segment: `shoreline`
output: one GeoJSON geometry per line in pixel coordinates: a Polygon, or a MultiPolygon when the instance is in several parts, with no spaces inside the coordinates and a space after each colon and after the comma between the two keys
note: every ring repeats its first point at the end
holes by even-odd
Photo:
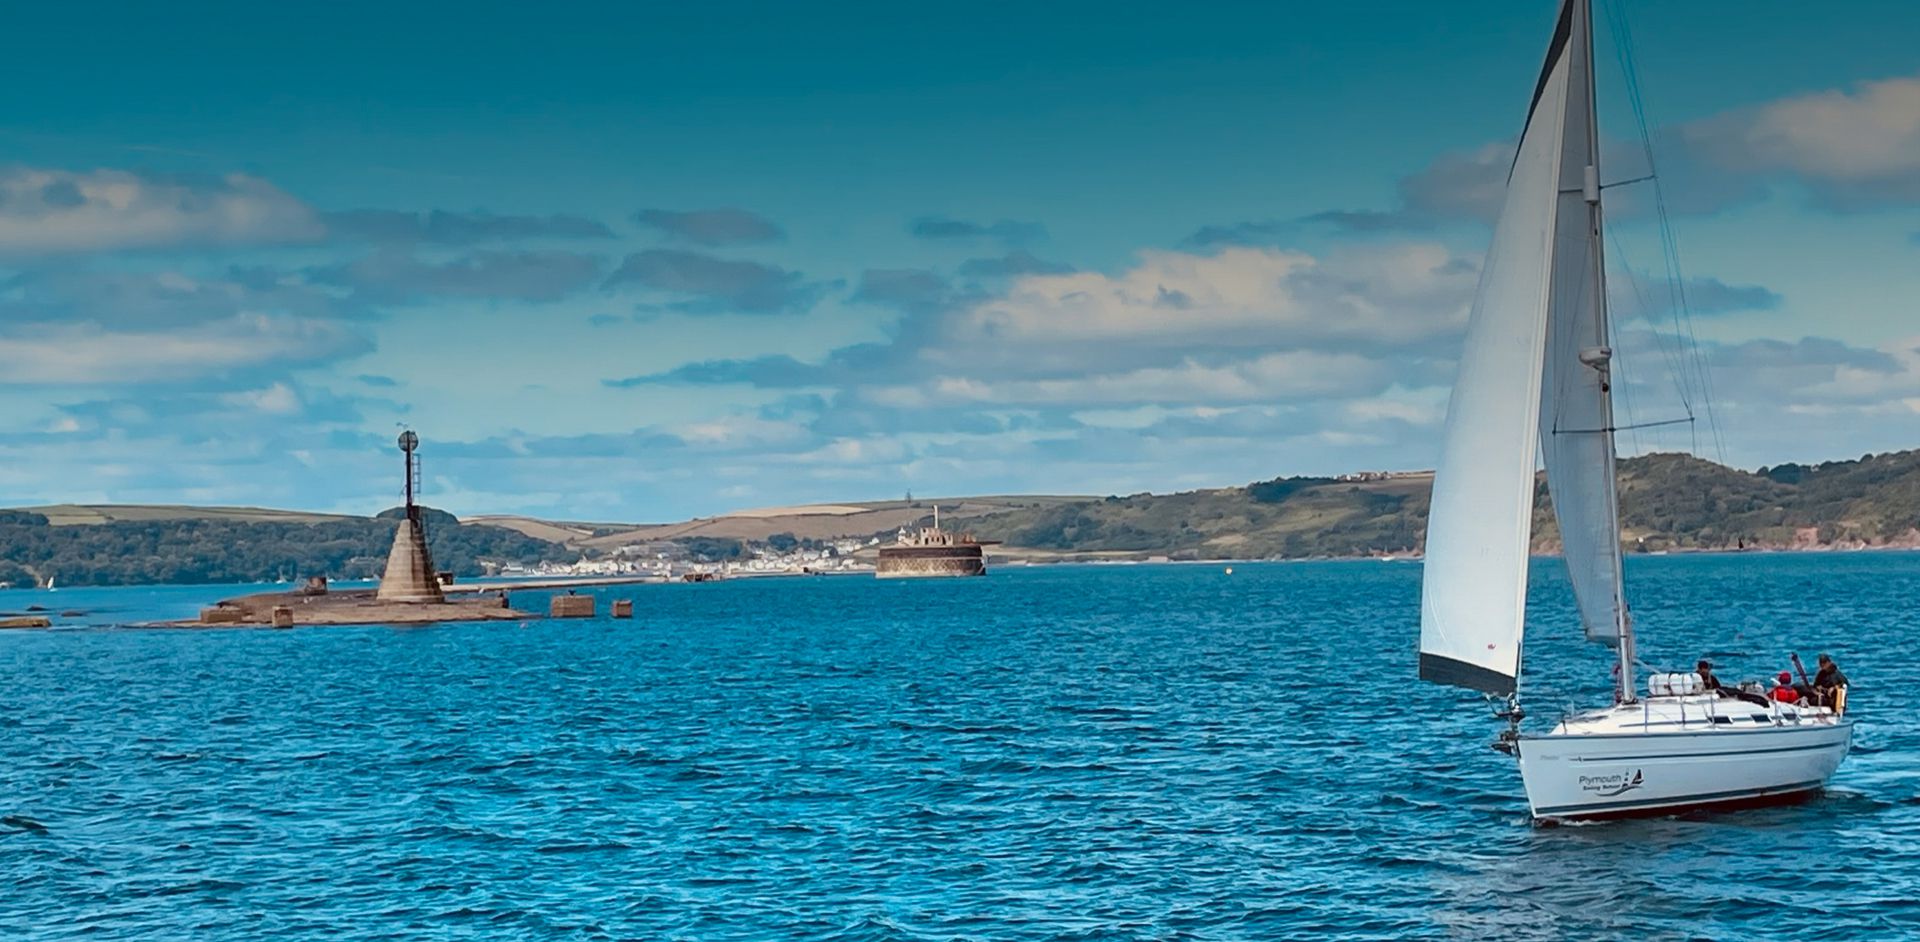
{"type": "MultiPolygon", "coordinates": [[[[1057,566],[1172,565],[1243,565],[1268,563],[1345,562],[1421,562],[1425,556],[1420,552],[1288,557],[1212,557],[1196,559],[1155,558],[1127,551],[1104,557],[1089,553],[1061,552],[1058,558],[1023,556],[989,557],[989,574],[997,570],[1057,566]]],[[[478,576],[471,581],[458,581],[448,587],[449,595],[502,591],[555,591],[573,588],[600,588],[621,585],[682,585],[681,580],[644,576],[543,576],[521,582],[478,576]]],[[[1626,559],[1676,556],[1801,555],[1920,552],[1920,546],[1897,544],[1854,546],[1775,546],[1736,548],[1678,548],[1654,551],[1630,551],[1623,554],[1626,559]]],[[[62,584],[58,590],[24,586],[0,589],[0,616],[41,613],[4,604],[4,599],[45,595],[72,590],[178,588],[226,588],[275,585],[271,583],[156,583],[62,584]]],[[[710,582],[722,582],[808,576],[840,576],[873,577],[872,569],[829,571],[759,571],[719,574],[710,582]]],[[[377,581],[357,580],[335,583],[346,591],[377,586],[377,581]]],[[[1558,552],[1531,552],[1529,559],[1559,559],[1558,552]]]]}

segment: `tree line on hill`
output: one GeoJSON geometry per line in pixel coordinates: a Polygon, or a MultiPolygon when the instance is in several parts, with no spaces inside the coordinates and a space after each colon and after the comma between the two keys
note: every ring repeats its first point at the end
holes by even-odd
{"type": "MultiPolygon", "coordinates": [[[[396,507],[373,518],[351,518],[311,523],[185,519],[52,526],[44,515],[20,511],[0,511],[0,582],[27,588],[54,580],[61,585],[109,585],[265,582],[319,575],[340,579],[377,578],[385,563],[402,510],[396,507]]],[[[442,511],[424,509],[431,553],[437,568],[463,576],[482,575],[486,563],[533,563],[574,559],[579,554],[565,547],[500,527],[466,524],[442,511]]]]}
{"type": "MultiPolygon", "coordinates": [[[[1279,478],[1242,487],[1164,495],[1142,494],[995,514],[969,521],[977,535],[1015,546],[1071,553],[1154,555],[1194,559],[1343,557],[1410,554],[1423,549],[1431,480],[1422,474],[1355,481],[1313,477],[1279,478]]],[[[1810,465],[1784,464],[1748,472],[1685,455],[1659,453],[1620,461],[1619,488],[1624,545],[1630,551],[1896,546],[1920,545],[1920,449],[1810,465]]],[[[1535,494],[1534,550],[1551,553],[1560,545],[1544,480],[1535,494]]]]}

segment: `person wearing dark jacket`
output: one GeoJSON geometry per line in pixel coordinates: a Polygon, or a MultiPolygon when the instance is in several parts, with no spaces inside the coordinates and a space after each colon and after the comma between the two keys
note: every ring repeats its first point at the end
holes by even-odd
{"type": "Polygon", "coordinates": [[[1722,685],[1712,670],[1711,662],[1704,658],[1697,662],[1696,669],[1704,688],[1722,698],[1738,699],[1761,706],[1769,706],[1769,701],[1764,697],[1722,685]]]}
{"type": "Polygon", "coordinates": [[[1800,683],[1794,685],[1802,700],[1812,706],[1833,706],[1835,692],[1848,685],[1848,680],[1828,654],[1822,652],[1817,659],[1817,671],[1811,683],[1800,683]]]}
{"type": "Polygon", "coordinates": [[[1717,692],[1722,689],[1717,677],[1713,672],[1711,662],[1705,659],[1700,659],[1696,665],[1696,672],[1700,679],[1704,690],[1717,692]]]}
{"type": "Polygon", "coordinates": [[[1819,705],[1830,706],[1834,704],[1837,691],[1849,685],[1847,678],[1827,653],[1821,653],[1816,661],[1818,665],[1812,686],[1813,701],[1819,705]]]}

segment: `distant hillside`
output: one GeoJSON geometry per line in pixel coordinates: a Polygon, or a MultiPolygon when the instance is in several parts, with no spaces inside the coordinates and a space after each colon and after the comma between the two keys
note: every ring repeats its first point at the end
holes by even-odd
{"type": "MultiPolygon", "coordinates": [[[[971,523],[977,535],[1021,547],[1064,553],[1155,555],[1195,559],[1389,555],[1418,552],[1423,546],[1431,473],[1411,473],[1378,480],[1340,481],[1323,478],[1283,478],[1242,487],[1164,495],[1142,494],[996,514],[971,523]]],[[[1685,455],[1657,454],[1620,462],[1623,537],[1630,550],[1920,546],[1920,450],[1811,465],[1788,464],[1749,473],[1685,455]]],[[[1543,481],[1536,497],[1534,548],[1540,552],[1556,552],[1560,541],[1543,481]]]]}
{"type": "Polygon", "coordinates": [[[1684,455],[1660,454],[1623,462],[1621,488],[1623,526],[1628,542],[1642,542],[1645,548],[1833,547],[1920,546],[1920,449],[1812,465],[1784,464],[1749,473],[1684,455]]]}
{"type": "Polygon", "coordinates": [[[1055,554],[1162,555],[1178,559],[1251,558],[1292,558],[1410,553],[1419,541],[1426,514],[1431,474],[1415,473],[1373,481],[1342,482],[1324,478],[1283,478],[1248,486],[1163,495],[1141,494],[1008,512],[970,522],[978,537],[1003,541],[1009,547],[1046,551],[1055,554]]]}
{"type": "MultiPolygon", "coordinates": [[[[63,586],[258,582],[318,575],[352,579],[377,577],[391,546],[398,509],[375,518],[317,515],[240,508],[52,507],[46,511],[0,511],[0,583],[29,587],[53,579],[63,586]]],[[[428,510],[428,528],[435,565],[460,575],[480,575],[486,562],[523,562],[577,558],[577,552],[500,527],[462,524],[450,514],[428,510]]]]}
{"type": "Polygon", "coordinates": [[[471,521],[509,527],[543,539],[556,539],[589,551],[606,550],[631,544],[708,539],[760,543],[784,534],[803,540],[829,540],[889,533],[930,520],[937,504],[943,521],[963,529],[979,518],[1011,511],[1080,504],[1095,499],[1087,496],[998,496],[947,497],[751,509],[676,523],[639,525],[556,523],[521,517],[475,517],[471,521]]]}
{"type": "Polygon", "coordinates": [[[122,522],[185,521],[216,521],[250,523],[277,522],[305,524],[363,519],[346,515],[247,507],[205,507],[185,505],[96,505],[62,504],[19,509],[25,512],[44,516],[52,526],[89,525],[122,522]]]}
{"type": "MultiPolygon", "coordinates": [[[[1164,495],[955,497],[765,508],[669,524],[584,523],[516,516],[476,517],[463,522],[434,511],[429,525],[437,564],[464,576],[478,574],[487,563],[567,561],[639,545],[705,559],[736,558],[754,546],[788,547],[813,541],[884,536],[931,521],[935,504],[949,528],[1004,542],[994,554],[1039,559],[1170,557],[1178,559],[1299,558],[1413,554],[1422,549],[1432,474],[1413,472],[1346,479],[1294,477],[1235,487],[1164,495]]],[[[0,513],[0,583],[32,585],[52,576],[65,585],[259,581],[313,575],[372,577],[378,572],[392,538],[391,510],[380,519],[246,508],[65,505],[0,513]]],[[[1920,545],[1920,450],[1809,465],[1785,464],[1748,473],[1684,455],[1660,454],[1624,460],[1619,468],[1624,541],[1632,551],[1762,548],[1801,549],[1920,545]]],[[[1559,539],[1543,482],[1536,498],[1534,549],[1547,554],[1559,550],[1559,539]]]]}

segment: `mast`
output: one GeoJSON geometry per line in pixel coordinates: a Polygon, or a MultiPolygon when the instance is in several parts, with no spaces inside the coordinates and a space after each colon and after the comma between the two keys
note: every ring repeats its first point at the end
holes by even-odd
{"type": "Polygon", "coordinates": [[[1612,607],[1619,660],[1618,700],[1624,703],[1636,701],[1634,637],[1624,594],[1623,567],[1618,505],[1615,424],[1611,390],[1611,364],[1610,323],[1606,285],[1603,211],[1600,197],[1598,116],[1593,47],[1592,0],[1575,0],[1579,7],[1577,16],[1584,31],[1585,54],[1582,58],[1588,118],[1587,157],[1582,189],[1588,211],[1590,272],[1594,309],[1592,347],[1581,350],[1580,360],[1598,372],[1602,422],[1599,429],[1604,466],[1603,495],[1606,516],[1610,523],[1614,603],[1612,607]]]}
{"type": "Polygon", "coordinates": [[[421,521],[421,515],[415,502],[416,480],[418,472],[415,455],[419,442],[418,436],[409,428],[403,432],[397,442],[404,455],[404,505],[406,518],[413,521],[418,525],[421,521]]]}

